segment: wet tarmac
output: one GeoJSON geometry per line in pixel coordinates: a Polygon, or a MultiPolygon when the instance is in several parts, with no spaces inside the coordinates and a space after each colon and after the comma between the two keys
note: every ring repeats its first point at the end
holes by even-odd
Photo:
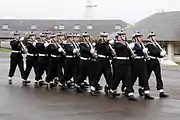
{"type": "MultiPolygon", "coordinates": [[[[56,89],[49,91],[44,88],[40,89],[34,89],[33,85],[26,87],[21,87],[21,82],[18,69],[14,78],[13,85],[7,85],[7,76],[9,65],[9,54],[5,53],[0,53],[0,90],[1,97],[0,102],[0,120],[180,120],[180,66],[162,66],[162,74],[165,86],[165,91],[171,96],[166,99],[158,99],[158,92],[155,87],[156,86],[154,78],[154,75],[152,75],[150,84],[152,89],[151,91],[152,95],[156,96],[155,100],[148,101],[138,96],[137,91],[136,94],[138,101],[136,102],[132,102],[128,101],[125,97],[121,96],[116,99],[111,99],[106,96],[102,93],[99,97],[94,97],[90,96],[88,92],[81,94],[76,94],[71,90],[63,91],[63,92],[56,89]]],[[[29,79],[33,80],[34,76],[32,73],[29,79]]],[[[101,83],[104,84],[104,80],[102,77],[101,83]]]]}

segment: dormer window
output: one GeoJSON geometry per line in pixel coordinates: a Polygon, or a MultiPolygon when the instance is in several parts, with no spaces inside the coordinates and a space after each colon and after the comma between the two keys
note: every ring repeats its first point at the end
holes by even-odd
{"type": "Polygon", "coordinates": [[[75,25],[74,28],[74,30],[79,30],[80,28],[80,26],[79,25],[75,25]]]}
{"type": "Polygon", "coordinates": [[[35,25],[31,25],[31,29],[30,27],[31,30],[36,30],[37,28],[37,26],[35,25]]]}
{"type": "Polygon", "coordinates": [[[10,27],[6,24],[5,23],[2,27],[2,30],[8,30],[9,28],[10,27]]]}

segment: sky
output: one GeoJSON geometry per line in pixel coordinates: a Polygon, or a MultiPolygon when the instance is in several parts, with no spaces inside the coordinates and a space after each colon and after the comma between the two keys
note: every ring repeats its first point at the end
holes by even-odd
{"type": "Polygon", "coordinates": [[[92,10],[86,9],[86,2],[88,0],[0,0],[1,7],[0,8],[0,18],[4,18],[35,19],[86,19],[90,18],[89,17],[93,19],[120,19],[125,21],[126,22],[130,23],[134,23],[146,17],[163,10],[165,12],[172,11],[176,11],[180,10],[180,0],[92,0],[93,5],[94,4],[98,6],[92,10]]]}

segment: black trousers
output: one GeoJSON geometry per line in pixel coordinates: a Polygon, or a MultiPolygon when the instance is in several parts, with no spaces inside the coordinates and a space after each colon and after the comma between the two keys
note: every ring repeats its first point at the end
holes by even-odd
{"type": "Polygon", "coordinates": [[[156,86],[157,90],[163,89],[163,83],[161,75],[161,69],[160,64],[158,59],[151,59],[147,61],[147,67],[148,79],[148,81],[151,75],[152,71],[155,73],[156,79],[156,83],[157,85],[156,86]]]}
{"type": "Polygon", "coordinates": [[[81,58],[77,57],[74,59],[74,66],[75,64],[74,68],[74,72],[73,76],[74,82],[78,77],[79,73],[79,69],[80,59],[81,58]]]}
{"type": "Polygon", "coordinates": [[[65,59],[64,70],[64,74],[62,78],[60,80],[61,83],[64,84],[74,76],[75,71],[76,67],[75,69],[76,66],[75,63],[76,65],[75,58],[67,58],[65,59]]]}
{"type": "Polygon", "coordinates": [[[21,77],[22,78],[24,79],[24,65],[23,58],[21,53],[12,53],[10,56],[10,64],[9,75],[7,76],[12,77],[13,77],[17,66],[18,66],[20,71],[21,77]]]}
{"type": "Polygon", "coordinates": [[[77,85],[81,85],[81,83],[83,83],[86,79],[88,76],[90,86],[91,84],[91,83],[94,77],[95,69],[93,69],[95,65],[94,61],[90,60],[80,60],[79,67],[79,74],[77,78],[76,80],[75,78],[75,82],[77,85]]]}
{"type": "MultiPolygon", "coordinates": [[[[150,90],[148,82],[148,81],[147,77],[148,79],[147,70],[146,61],[143,59],[132,59],[131,62],[131,66],[132,80],[133,85],[134,85],[137,79],[138,78],[139,78],[139,82],[140,86],[141,86],[145,89],[143,90],[150,90]]],[[[134,90],[133,90],[129,92],[134,92],[134,90]]]]}
{"type": "Polygon", "coordinates": [[[92,82],[91,81],[91,86],[92,86],[96,87],[98,84],[102,75],[103,74],[106,80],[107,85],[110,86],[111,86],[111,84],[113,80],[112,74],[111,67],[109,59],[103,58],[99,58],[97,59],[96,68],[96,72],[92,82]]]}
{"type": "Polygon", "coordinates": [[[39,56],[37,60],[37,76],[36,74],[35,80],[39,81],[40,80],[42,79],[42,75],[43,75],[45,71],[47,76],[48,68],[48,63],[49,57],[45,56],[41,57],[43,56],[39,56]]]}
{"type": "Polygon", "coordinates": [[[58,61],[59,71],[58,76],[55,76],[59,78],[59,81],[63,76],[63,72],[65,61],[65,57],[63,56],[59,57],[58,56],[58,61]]]}
{"type": "Polygon", "coordinates": [[[35,76],[36,76],[38,71],[37,70],[37,56],[28,56],[27,54],[26,61],[26,65],[25,74],[25,78],[24,78],[26,81],[28,77],[32,68],[34,69],[35,76]]]}
{"type": "Polygon", "coordinates": [[[121,80],[122,80],[123,85],[129,89],[130,88],[132,88],[131,73],[131,67],[130,60],[121,60],[113,59],[112,63],[113,65],[113,76],[114,80],[111,85],[112,86],[109,86],[112,90],[116,90],[121,80]]]}
{"type": "Polygon", "coordinates": [[[59,60],[58,56],[57,58],[51,57],[50,56],[49,61],[47,68],[48,68],[47,73],[46,80],[45,81],[49,83],[49,82],[54,81],[52,80],[56,77],[60,78],[60,72],[62,71],[62,67],[61,69],[59,60]]]}

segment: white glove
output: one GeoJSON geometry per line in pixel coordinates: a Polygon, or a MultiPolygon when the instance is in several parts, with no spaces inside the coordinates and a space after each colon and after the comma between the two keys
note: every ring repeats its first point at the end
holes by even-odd
{"type": "Polygon", "coordinates": [[[94,42],[93,41],[92,46],[95,46],[97,44],[94,42]]]}
{"type": "Polygon", "coordinates": [[[61,52],[64,50],[61,48],[59,48],[58,51],[61,52]]]}
{"type": "Polygon", "coordinates": [[[109,40],[109,44],[114,44],[114,40],[109,40]]]}
{"type": "Polygon", "coordinates": [[[36,42],[33,42],[33,46],[35,47],[36,46],[36,42]]]}
{"type": "Polygon", "coordinates": [[[148,52],[148,50],[149,49],[145,48],[142,50],[144,51],[142,52],[147,54],[148,52]]]}
{"type": "Polygon", "coordinates": [[[95,49],[92,48],[90,51],[91,54],[94,54],[95,53],[95,49]]]}
{"type": "Polygon", "coordinates": [[[166,54],[166,51],[163,50],[163,52],[162,50],[160,54],[163,58],[166,54]]]}
{"type": "Polygon", "coordinates": [[[24,37],[21,37],[19,41],[23,41],[24,39],[24,37]]]}
{"type": "Polygon", "coordinates": [[[47,43],[44,43],[45,48],[46,47],[50,44],[46,42],[47,43]]]}
{"type": "Polygon", "coordinates": [[[74,49],[73,52],[74,54],[78,52],[78,49],[74,49]]]}

